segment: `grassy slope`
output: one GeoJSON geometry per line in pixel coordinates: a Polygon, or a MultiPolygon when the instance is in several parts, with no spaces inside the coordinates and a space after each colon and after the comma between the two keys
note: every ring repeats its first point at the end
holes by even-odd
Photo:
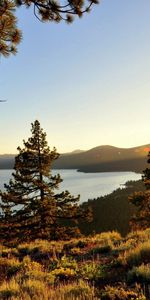
{"type": "Polygon", "coordinates": [[[75,300],[88,300],[92,299],[113,300],[123,300],[128,299],[141,300],[150,299],[148,288],[150,283],[150,228],[144,231],[131,233],[124,239],[116,232],[109,232],[96,235],[89,237],[65,241],[51,242],[38,240],[31,243],[26,243],[10,248],[1,245],[0,250],[0,299],[19,300],[75,300]]]}
{"type": "MultiPolygon", "coordinates": [[[[131,233],[123,239],[118,232],[106,232],[68,241],[51,242],[38,240],[31,243],[26,243],[9,247],[2,245],[0,247],[0,299],[9,300],[90,300],[94,299],[109,300],[127,300],[125,299],[144,300],[150,300],[150,228],[144,231],[131,233]]],[[[140,182],[129,182],[126,189],[119,189],[108,196],[102,197],[88,203],[93,206],[94,220],[88,227],[88,231],[93,229],[98,232],[110,230],[118,228],[124,233],[128,230],[128,223],[130,212],[127,199],[127,196],[133,192],[144,188],[143,184],[140,182]]]]}

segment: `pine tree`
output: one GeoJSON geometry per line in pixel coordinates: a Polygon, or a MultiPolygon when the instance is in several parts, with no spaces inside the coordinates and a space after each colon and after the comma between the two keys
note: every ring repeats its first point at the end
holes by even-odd
{"type": "MultiPolygon", "coordinates": [[[[144,192],[136,192],[129,197],[129,202],[135,205],[136,209],[135,213],[132,217],[130,223],[132,230],[145,229],[149,227],[150,227],[150,168],[146,168],[143,172],[143,174],[142,179],[145,185],[146,189],[144,192]]],[[[150,153],[149,151],[148,158],[148,163],[150,163],[150,153]]]]}
{"type": "Polygon", "coordinates": [[[5,192],[0,192],[1,198],[1,207],[2,211],[1,222],[1,229],[0,236],[3,241],[8,239],[20,241],[23,240],[33,240],[37,238],[52,239],[66,238],[72,234],[80,233],[74,223],[77,219],[84,217],[86,213],[81,210],[79,204],[79,197],[72,197],[68,191],[58,192],[57,190],[62,180],[59,174],[54,176],[51,172],[52,164],[59,156],[55,148],[51,152],[46,140],[46,135],[41,128],[39,121],[36,120],[32,125],[31,131],[32,135],[26,142],[23,140],[24,148],[22,149],[18,147],[19,154],[16,156],[15,161],[14,171],[12,175],[13,179],[10,180],[9,184],[5,184],[5,192]]]}
{"type": "Polygon", "coordinates": [[[17,20],[14,14],[15,8],[15,4],[13,1],[9,0],[1,0],[0,3],[0,54],[6,57],[10,55],[11,53],[16,54],[17,50],[16,45],[20,42],[21,38],[21,32],[17,27],[17,20]]]}

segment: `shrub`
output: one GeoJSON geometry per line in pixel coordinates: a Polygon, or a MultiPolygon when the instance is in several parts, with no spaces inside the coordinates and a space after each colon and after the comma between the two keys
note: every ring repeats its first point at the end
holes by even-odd
{"type": "Polygon", "coordinates": [[[76,278],[77,276],[76,271],[70,268],[65,268],[61,267],[58,269],[56,269],[51,272],[53,276],[55,276],[57,279],[62,280],[72,280],[76,278]]]}
{"type": "Polygon", "coordinates": [[[12,297],[17,297],[19,294],[20,289],[18,284],[13,278],[12,280],[7,282],[5,280],[3,283],[0,287],[0,299],[10,299],[12,297]]]}
{"type": "Polygon", "coordinates": [[[121,236],[120,233],[119,233],[115,231],[107,231],[109,232],[104,232],[100,234],[100,239],[108,239],[106,240],[110,239],[112,241],[117,242],[115,241],[120,241],[121,240],[121,236]]]}
{"type": "Polygon", "coordinates": [[[114,249],[117,250],[119,252],[123,252],[134,248],[136,244],[136,240],[132,239],[134,238],[128,238],[130,239],[126,239],[122,240],[122,242],[114,249]]]}
{"type": "Polygon", "coordinates": [[[119,260],[124,264],[128,264],[130,266],[136,266],[141,264],[142,263],[148,263],[150,260],[150,241],[139,244],[139,245],[135,248],[125,252],[125,254],[119,256],[119,260]]]}
{"type": "Polygon", "coordinates": [[[130,238],[134,240],[136,241],[134,242],[143,242],[149,239],[150,239],[150,228],[145,229],[147,230],[142,230],[132,231],[127,235],[127,239],[131,239],[130,238]]]}
{"type": "Polygon", "coordinates": [[[78,268],[77,263],[75,260],[70,257],[68,257],[65,255],[64,255],[59,262],[59,264],[58,265],[65,268],[68,268],[76,270],[78,268]]]}
{"type": "Polygon", "coordinates": [[[64,299],[68,300],[73,299],[82,299],[82,300],[97,299],[94,296],[94,288],[89,286],[88,284],[83,281],[79,281],[79,283],[75,285],[68,287],[64,294],[64,299]]]}
{"type": "Polygon", "coordinates": [[[37,297],[38,295],[39,299],[43,299],[43,297],[46,292],[47,287],[46,287],[45,283],[40,281],[41,280],[29,279],[27,280],[25,280],[22,285],[22,289],[23,293],[27,293],[31,298],[31,299],[35,299],[36,295],[37,297]]]}
{"type": "Polygon", "coordinates": [[[126,260],[129,265],[139,265],[140,263],[150,261],[150,241],[144,243],[143,244],[139,244],[136,248],[132,250],[127,253],[126,260]]]}
{"type": "Polygon", "coordinates": [[[91,254],[93,250],[93,254],[104,254],[109,252],[114,249],[117,244],[121,242],[121,237],[119,233],[114,231],[110,232],[106,232],[99,234],[95,235],[91,240],[93,244],[93,246],[91,252],[91,254]],[[95,247],[95,251],[94,249],[95,247]]]}
{"type": "Polygon", "coordinates": [[[81,266],[79,270],[79,276],[85,280],[89,280],[93,281],[97,280],[101,278],[105,278],[106,274],[105,269],[105,267],[101,265],[94,262],[89,262],[91,263],[86,263],[81,266]]]}
{"type": "Polygon", "coordinates": [[[113,246],[115,244],[120,242],[121,240],[121,235],[117,232],[113,231],[111,232],[105,232],[98,234],[94,235],[91,240],[100,246],[101,245],[108,245],[108,244],[113,246]]]}
{"type": "Polygon", "coordinates": [[[148,283],[149,285],[150,281],[150,264],[145,265],[143,264],[138,267],[133,267],[133,269],[132,270],[128,272],[128,280],[131,284],[133,282],[148,283]]]}
{"type": "Polygon", "coordinates": [[[50,292],[49,299],[52,300],[94,300],[92,299],[97,300],[99,299],[94,295],[94,287],[91,286],[87,283],[82,280],[79,280],[79,282],[73,282],[70,284],[66,284],[58,286],[57,289],[51,289],[50,292]]]}
{"type": "Polygon", "coordinates": [[[32,271],[42,271],[42,265],[40,263],[33,261],[32,262],[29,256],[25,256],[22,263],[21,263],[23,271],[25,272],[32,271]]]}
{"type": "Polygon", "coordinates": [[[24,279],[26,279],[37,280],[45,282],[49,285],[55,284],[54,283],[55,279],[55,276],[51,273],[44,272],[39,270],[33,270],[28,272],[24,275],[24,279]]]}
{"type": "Polygon", "coordinates": [[[63,252],[68,254],[72,248],[76,248],[77,247],[78,248],[82,248],[82,245],[86,245],[85,244],[84,240],[83,242],[80,240],[76,239],[72,239],[69,241],[65,242],[63,248],[63,252]],[[81,247],[80,246],[81,244],[81,247]]]}
{"type": "Polygon", "coordinates": [[[1,256],[4,257],[5,257],[9,258],[11,254],[12,249],[8,248],[4,248],[1,252],[1,256]]]}
{"type": "Polygon", "coordinates": [[[9,258],[0,258],[0,272],[4,274],[9,277],[15,275],[21,268],[21,263],[15,258],[7,259],[9,258]]]}
{"type": "Polygon", "coordinates": [[[50,242],[46,240],[35,240],[34,242],[26,243],[25,243],[18,245],[18,250],[20,254],[24,256],[28,255],[32,257],[32,259],[40,261],[44,259],[54,258],[55,257],[61,253],[63,246],[63,242],[58,242],[52,241],[50,242]]]}
{"type": "Polygon", "coordinates": [[[100,292],[100,299],[103,300],[125,300],[129,299],[136,300],[146,300],[145,296],[139,291],[136,292],[136,291],[129,290],[126,288],[122,286],[115,287],[111,286],[106,286],[105,289],[100,292]]]}
{"type": "Polygon", "coordinates": [[[75,247],[71,249],[70,250],[70,255],[71,255],[75,257],[82,255],[82,250],[80,248],[76,247],[75,247]]]}

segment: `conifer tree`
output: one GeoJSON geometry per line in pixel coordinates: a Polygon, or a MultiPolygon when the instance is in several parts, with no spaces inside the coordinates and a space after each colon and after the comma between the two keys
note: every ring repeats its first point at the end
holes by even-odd
{"type": "Polygon", "coordinates": [[[21,31],[18,29],[16,24],[17,22],[16,18],[14,14],[15,8],[15,3],[11,0],[1,0],[0,3],[0,54],[6,57],[10,55],[11,53],[16,54],[17,50],[16,45],[20,42],[21,38],[21,31]]]}
{"type": "Polygon", "coordinates": [[[57,159],[59,155],[54,147],[52,151],[48,146],[46,139],[46,135],[41,128],[38,119],[32,125],[31,131],[32,135],[28,138],[27,142],[23,141],[24,147],[22,150],[19,146],[18,149],[19,153],[15,159],[15,164],[14,171],[12,175],[13,179],[10,180],[9,184],[5,184],[5,192],[0,191],[1,199],[1,207],[2,211],[0,236],[3,241],[9,239],[18,241],[27,240],[33,240],[37,238],[52,239],[66,238],[72,234],[76,234],[80,232],[75,225],[76,220],[85,216],[86,212],[81,211],[79,204],[79,197],[72,197],[68,191],[58,192],[58,187],[62,180],[59,174],[57,175],[52,175],[51,170],[53,161],[57,159]],[[67,220],[72,221],[72,226],[66,224],[67,220]]]}
{"type": "MultiPolygon", "coordinates": [[[[142,179],[145,185],[146,189],[144,192],[136,192],[129,197],[129,202],[136,206],[136,210],[130,221],[131,227],[133,230],[144,229],[150,227],[150,168],[146,168],[143,172],[143,174],[142,179]]],[[[150,153],[149,151],[148,158],[148,163],[150,163],[150,153]]]]}

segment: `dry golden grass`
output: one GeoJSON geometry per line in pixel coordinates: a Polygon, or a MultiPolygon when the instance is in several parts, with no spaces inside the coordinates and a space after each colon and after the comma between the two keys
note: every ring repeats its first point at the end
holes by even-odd
{"type": "Polygon", "coordinates": [[[123,239],[117,232],[107,232],[88,237],[66,241],[51,242],[47,241],[37,240],[31,243],[24,243],[12,248],[0,246],[0,299],[5,300],[81,300],[104,299],[112,300],[121,299],[147,300],[140,290],[139,293],[136,288],[136,283],[143,284],[149,284],[150,276],[149,270],[150,258],[150,230],[148,230],[131,233],[123,239]],[[115,298],[117,292],[120,298],[115,298]],[[129,286],[132,282],[132,287],[129,286]]]}

